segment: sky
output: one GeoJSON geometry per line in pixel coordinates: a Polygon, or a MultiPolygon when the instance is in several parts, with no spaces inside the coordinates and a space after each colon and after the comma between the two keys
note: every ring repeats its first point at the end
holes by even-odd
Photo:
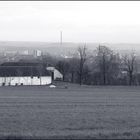
{"type": "Polygon", "coordinates": [[[140,1],[0,1],[0,41],[25,41],[56,42],[60,42],[60,31],[62,31],[63,38],[63,42],[86,42],[109,43],[140,43],[140,1]]]}

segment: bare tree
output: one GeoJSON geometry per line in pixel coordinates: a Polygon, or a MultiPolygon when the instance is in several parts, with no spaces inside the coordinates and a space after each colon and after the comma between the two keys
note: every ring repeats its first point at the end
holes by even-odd
{"type": "Polygon", "coordinates": [[[77,77],[76,73],[77,74],[78,67],[78,63],[79,63],[77,58],[73,56],[74,57],[70,59],[69,62],[70,69],[69,72],[71,76],[71,82],[74,83],[74,82],[77,77]]]}
{"type": "Polygon", "coordinates": [[[99,68],[99,72],[101,73],[101,82],[102,84],[102,80],[104,85],[106,84],[106,79],[107,65],[107,56],[110,51],[106,46],[100,46],[99,44],[99,46],[96,51],[97,51],[96,58],[97,67],[99,68]]]}
{"type": "Polygon", "coordinates": [[[95,68],[93,69],[96,69],[96,73],[98,73],[98,79],[100,80],[100,84],[106,85],[107,84],[112,84],[112,80],[113,82],[115,78],[116,78],[118,73],[119,73],[119,63],[117,59],[118,59],[117,53],[116,55],[110,48],[109,48],[105,46],[100,46],[100,44],[98,48],[97,46],[96,52],[95,50],[96,54],[94,62],[95,68]]]}
{"type": "Polygon", "coordinates": [[[79,71],[78,69],[79,76],[79,80],[80,86],[82,84],[83,76],[84,71],[83,73],[84,69],[84,65],[87,59],[87,50],[86,45],[83,46],[78,48],[79,62],[79,71]]]}
{"type": "Polygon", "coordinates": [[[107,76],[108,84],[119,84],[118,79],[119,79],[120,71],[121,62],[120,55],[119,54],[112,51],[111,55],[110,53],[110,58],[108,62],[107,76]]]}
{"type": "Polygon", "coordinates": [[[66,74],[68,73],[69,69],[69,64],[65,59],[61,59],[63,60],[59,60],[56,64],[56,68],[63,74],[63,81],[66,81],[66,74]]]}
{"type": "Polygon", "coordinates": [[[133,50],[130,54],[126,54],[124,57],[123,61],[125,66],[126,71],[127,71],[129,79],[129,85],[132,85],[133,81],[134,71],[135,73],[136,67],[136,56],[133,50]]]}

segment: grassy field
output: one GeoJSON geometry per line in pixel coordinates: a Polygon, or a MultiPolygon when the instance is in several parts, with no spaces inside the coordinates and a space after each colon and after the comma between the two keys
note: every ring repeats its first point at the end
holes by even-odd
{"type": "Polygon", "coordinates": [[[64,88],[60,86],[54,89],[44,86],[31,86],[9,87],[0,87],[0,137],[7,138],[19,137],[24,138],[64,138],[105,138],[140,138],[140,87],[127,87],[116,86],[112,87],[108,86],[105,87],[101,86],[89,87],[91,86],[70,86],[69,84],[68,88],[64,88]]]}

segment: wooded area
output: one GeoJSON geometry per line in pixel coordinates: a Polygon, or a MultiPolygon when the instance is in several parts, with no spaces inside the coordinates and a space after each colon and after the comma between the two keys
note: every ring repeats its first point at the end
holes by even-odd
{"type": "Polygon", "coordinates": [[[72,58],[63,58],[57,59],[52,56],[46,57],[45,56],[44,61],[46,58],[46,62],[56,67],[63,75],[63,81],[67,81],[69,82],[82,84],[93,85],[139,85],[140,83],[140,77],[139,68],[137,64],[138,60],[136,55],[134,51],[132,51],[124,55],[120,55],[120,54],[110,49],[109,47],[100,45],[92,52],[87,49],[86,45],[84,45],[79,47],[75,53],[72,58]]]}

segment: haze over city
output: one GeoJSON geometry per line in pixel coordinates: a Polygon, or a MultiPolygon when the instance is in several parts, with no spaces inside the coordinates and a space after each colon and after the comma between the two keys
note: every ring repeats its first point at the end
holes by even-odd
{"type": "Polygon", "coordinates": [[[140,10],[140,2],[136,2],[131,1],[127,2],[119,1],[108,1],[104,2],[92,1],[85,2],[87,1],[58,1],[60,2],[52,1],[21,1],[17,2],[17,1],[8,2],[0,1],[0,41],[28,41],[51,42],[60,42],[60,31],[63,31],[63,42],[74,42],[79,43],[77,42],[108,43],[129,43],[140,44],[140,20],[139,16],[140,10]]]}

